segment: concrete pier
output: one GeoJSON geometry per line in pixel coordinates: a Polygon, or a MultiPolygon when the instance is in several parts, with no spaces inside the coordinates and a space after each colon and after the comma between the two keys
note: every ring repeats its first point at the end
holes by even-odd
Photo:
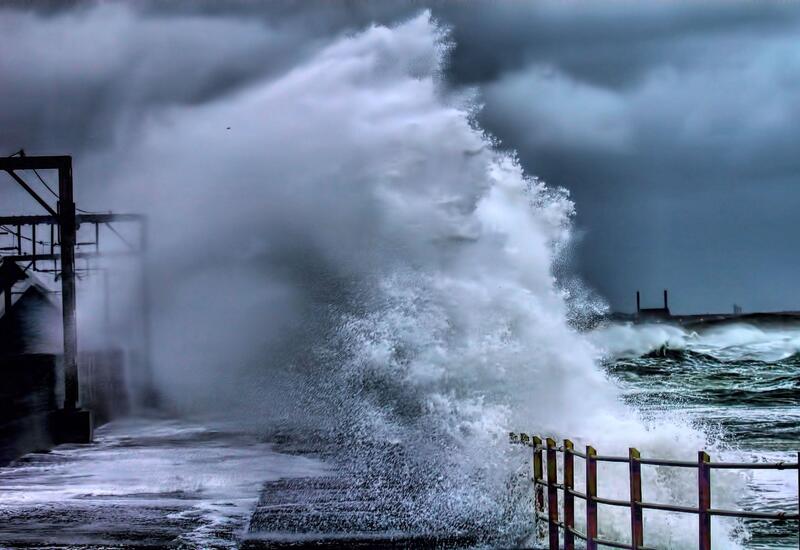
{"type": "Polygon", "coordinates": [[[239,548],[265,484],[298,477],[313,478],[329,474],[325,464],[312,458],[286,455],[278,452],[254,435],[240,432],[228,424],[183,421],[160,418],[118,420],[98,429],[92,445],[61,445],[47,453],[31,453],[0,469],[0,548],[67,548],[74,549],[123,548],[239,548]]]}

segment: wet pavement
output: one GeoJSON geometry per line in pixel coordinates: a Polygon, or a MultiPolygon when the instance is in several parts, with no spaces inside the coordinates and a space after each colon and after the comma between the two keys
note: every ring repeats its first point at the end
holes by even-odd
{"type": "Polygon", "coordinates": [[[237,548],[250,529],[250,519],[266,484],[280,480],[299,478],[311,479],[328,474],[328,469],[320,460],[276,452],[271,445],[250,434],[238,432],[229,425],[149,418],[118,421],[99,428],[93,445],[62,445],[49,452],[30,454],[0,470],[0,548],[237,548]]]}

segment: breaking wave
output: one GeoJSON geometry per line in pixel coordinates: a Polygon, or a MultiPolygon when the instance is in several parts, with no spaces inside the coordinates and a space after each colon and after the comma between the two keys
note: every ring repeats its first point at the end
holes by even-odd
{"type": "MultiPolygon", "coordinates": [[[[169,109],[151,116],[137,134],[137,143],[125,150],[116,184],[121,204],[147,211],[162,237],[153,247],[156,368],[164,394],[181,410],[237,413],[262,430],[310,439],[379,502],[379,524],[392,529],[477,532],[480,540],[512,545],[532,535],[527,484],[514,481],[529,459],[507,443],[508,430],[526,430],[595,445],[603,454],[624,453],[634,444],[647,456],[689,456],[709,443],[704,433],[669,415],[647,422],[621,400],[621,392],[597,366],[598,346],[569,326],[587,305],[553,278],[554,266],[571,240],[573,205],[566,192],[525,174],[513,155],[500,151],[475,122],[476,103],[472,93],[447,91],[440,77],[450,44],[446,33],[425,13],[395,28],[376,26],[333,42],[290,71],[214,104],[169,109]]],[[[647,519],[647,535],[673,548],[693,545],[691,518],[665,521],[647,519]]],[[[647,494],[655,500],[681,503],[695,493],[693,480],[660,473],[647,494]]],[[[601,527],[607,536],[626,537],[628,515],[610,510],[601,527]]],[[[627,497],[627,475],[616,474],[600,487],[605,497],[627,497]]],[[[714,494],[719,503],[736,490],[736,483],[724,483],[714,494]]]]}
{"type": "Polygon", "coordinates": [[[755,324],[738,322],[696,328],[661,324],[606,324],[590,332],[588,336],[603,358],[636,357],[668,348],[672,354],[678,351],[709,355],[717,359],[730,361],[751,360],[773,362],[787,359],[800,352],[800,326],[789,323],[755,324]]]}

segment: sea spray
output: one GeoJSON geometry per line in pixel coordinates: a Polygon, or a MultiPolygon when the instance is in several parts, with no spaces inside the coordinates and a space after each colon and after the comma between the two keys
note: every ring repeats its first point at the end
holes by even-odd
{"type": "MultiPolygon", "coordinates": [[[[554,267],[571,239],[573,206],[566,192],[525,175],[513,155],[499,151],[475,123],[472,95],[447,92],[440,79],[449,44],[446,33],[424,13],[394,28],[377,26],[334,41],[285,74],[273,77],[215,103],[155,111],[119,154],[119,170],[113,182],[121,205],[148,213],[157,236],[152,249],[156,369],[162,392],[182,410],[237,414],[266,429],[278,423],[297,437],[315,437],[353,479],[370,490],[386,529],[473,532],[489,544],[515,544],[531,535],[530,511],[525,504],[529,485],[513,482],[527,459],[507,444],[507,431],[522,429],[593,444],[605,453],[624,453],[630,445],[653,457],[689,456],[707,443],[703,433],[674,418],[648,424],[620,401],[619,391],[597,366],[595,346],[568,324],[578,307],[554,280],[554,267]]],[[[647,518],[648,542],[661,547],[692,547],[691,517],[671,521],[647,518]]],[[[661,472],[646,479],[648,500],[683,501],[695,493],[690,479],[661,472]]],[[[603,471],[599,490],[610,498],[627,496],[627,476],[603,471]]],[[[629,521],[621,510],[603,514],[602,532],[623,537],[629,521]]]]}

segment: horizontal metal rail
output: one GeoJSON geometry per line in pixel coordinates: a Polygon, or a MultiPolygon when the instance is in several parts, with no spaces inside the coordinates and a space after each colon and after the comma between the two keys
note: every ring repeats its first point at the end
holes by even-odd
{"type": "MultiPolygon", "coordinates": [[[[541,437],[510,433],[510,442],[532,447],[532,456],[535,518],[547,523],[550,550],[558,550],[562,531],[565,550],[574,550],[574,541],[576,537],[585,541],[587,550],[595,550],[599,546],[637,550],[655,550],[644,546],[643,510],[656,510],[699,515],[698,546],[701,550],[711,550],[711,516],[776,521],[799,521],[799,512],[762,512],[711,508],[711,469],[748,469],[797,470],[800,475],[800,452],[797,462],[753,463],[735,463],[711,462],[709,455],[703,451],[698,452],[698,462],[660,459],[642,458],[636,448],[630,448],[628,457],[598,455],[593,447],[587,445],[585,453],[575,450],[571,440],[564,440],[563,445],[557,447],[554,439],[548,438],[544,446],[541,437]],[[642,501],[641,469],[642,465],[698,469],[698,507],[642,501]],[[612,463],[627,463],[629,467],[630,500],[604,498],[597,495],[597,466],[599,462],[612,463]],[[598,536],[597,504],[629,508],[631,512],[631,542],[612,541],[598,536]],[[586,469],[586,492],[579,492],[574,489],[574,460],[576,456],[584,460],[586,469]],[[574,526],[574,498],[586,501],[586,532],[580,532],[574,526]],[[558,479],[558,453],[563,454],[562,483],[558,479]],[[562,494],[563,520],[559,519],[559,490],[562,494]],[[546,454],[547,479],[544,478],[542,452],[546,454]],[[545,511],[545,488],[548,503],[545,511]]],[[[800,525],[798,525],[798,538],[800,541],[800,525]]]]}
{"type": "MultiPolygon", "coordinates": [[[[93,251],[81,252],[75,252],[73,256],[77,259],[81,259],[107,257],[119,257],[134,256],[140,253],[136,250],[115,250],[117,251],[97,252],[93,251]]],[[[59,260],[62,254],[49,254],[45,253],[42,254],[3,255],[3,258],[9,261],[23,262],[38,261],[44,261],[59,260]]]]}
{"type": "Polygon", "coordinates": [[[668,460],[648,459],[638,459],[639,464],[649,465],[670,467],[693,468],[697,468],[697,463],[689,461],[668,460]]]}
{"type": "Polygon", "coordinates": [[[787,470],[798,470],[798,463],[791,463],[779,462],[777,463],[710,463],[709,467],[713,469],[764,469],[787,470]]]}
{"type": "MultiPolygon", "coordinates": [[[[137,222],[146,220],[146,216],[142,214],[120,213],[80,213],[75,216],[77,224],[90,223],[137,222]]],[[[16,216],[0,216],[0,225],[58,225],[58,217],[50,215],[20,215],[16,216]]]]}
{"type": "Polygon", "coordinates": [[[594,460],[598,462],[617,463],[627,463],[631,460],[627,457],[607,456],[603,456],[599,455],[595,457],[594,456],[594,460]]]}
{"type": "MultiPolygon", "coordinates": [[[[773,463],[764,462],[742,463],[709,462],[708,466],[713,469],[766,469],[789,470],[798,469],[798,463],[789,463],[782,461],[773,463]]],[[[636,458],[635,461],[648,465],[697,468],[697,462],[662,459],[636,458]]],[[[531,446],[534,452],[544,451],[548,448],[540,444],[532,444],[530,438],[525,434],[510,433],[510,443],[531,446]],[[521,435],[526,439],[520,439],[521,435]]],[[[599,462],[629,462],[632,458],[620,456],[608,456],[598,455],[592,458],[599,462]]],[[[555,447],[555,451],[576,456],[585,459],[586,454],[574,449],[569,449],[563,446],[555,447]]]]}
{"type": "Polygon", "coordinates": [[[69,169],[71,166],[71,156],[37,156],[33,157],[21,156],[19,157],[4,157],[0,158],[0,170],[10,171],[17,170],[28,170],[37,169],[41,170],[48,169],[69,169]]]}

